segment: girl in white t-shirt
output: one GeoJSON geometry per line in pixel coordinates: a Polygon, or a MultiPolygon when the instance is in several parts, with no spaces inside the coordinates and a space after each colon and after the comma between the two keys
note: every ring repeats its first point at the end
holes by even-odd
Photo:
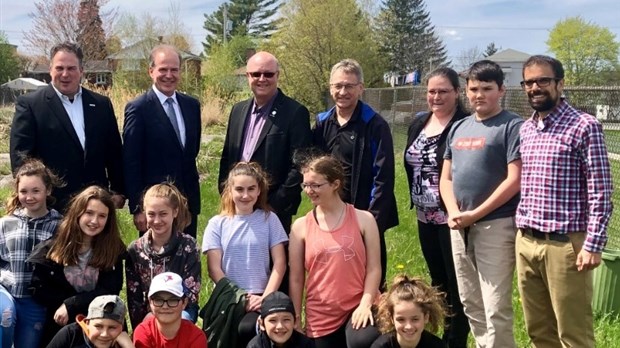
{"type": "Polygon", "coordinates": [[[222,193],[220,214],[210,219],[204,234],[202,249],[207,258],[209,276],[215,283],[225,277],[247,292],[246,313],[239,326],[240,343],[244,347],[256,333],[256,325],[263,297],[278,289],[286,269],[285,244],[288,238],[276,214],[270,211],[267,201],[268,183],[266,175],[257,163],[239,162],[231,170],[222,193]]]}

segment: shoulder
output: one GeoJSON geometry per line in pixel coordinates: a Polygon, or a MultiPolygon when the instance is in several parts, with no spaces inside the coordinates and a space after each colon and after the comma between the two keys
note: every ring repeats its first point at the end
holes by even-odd
{"type": "Polygon", "coordinates": [[[442,348],[446,347],[443,341],[437,336],[426,330],[425,329],[422,333],[421,338],[419,344],[420,346],[432,348],[442,348]]]}
{"type": "Polygon", "coordinates": [[[181,104],[181,102],[182,102],[199,106],[200,104],[199,100],[196,98],[187,94],[176,92],[177,98],[181,104]]]}
{"type": "Polygon", "coordinates": [[[50,84],[50,86],[43,88],[37,90],[23,95],[17,98],[17,102],[20,103],[30,103],[34,101],[39,101],[39,99],[43,99],[49,93],[54,93],[53,89],[50,84]]]}
{"type": "Polygon", "coordinates": [[[308,218],[308,216],[306,215],[299,218],[294,221],[291,227],[291,236],[293,236],[299,238],[304,238],[306,233],[306,222],[308,218]]]}
{"type": "Polygon", "coordinates": [[[395,335],[392,333],[386,333],[377,338],[372,345],[371,348],[395,348],[399,347],[396,340],[395,335]]]}
{"type": "Polygon", "coordinates": [[[84,88],[82,88],[82,95],[88,98],[89,97],[96,100],[100,102],[110,102],[110,98],[108,98],[108,97],[88,89],[84,88]]]}

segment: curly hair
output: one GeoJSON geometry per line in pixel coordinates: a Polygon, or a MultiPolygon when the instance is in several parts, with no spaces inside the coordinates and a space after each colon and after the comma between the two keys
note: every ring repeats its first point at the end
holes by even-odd
{"type": "Polygon", "coordinates": [[[23,163],[15,173],[14,190],[7,200],[6,205],[6,209],[7,215],[12,214],[15,210],[21,206],[19,199],[19,185],[20,181],[23,176],[38,176],[42,181],[45,187],[50,193],[47,197],[46,202],[47,205],[53,205],[56,199],[51,194],[54,187],[60,187],[64,186],[63,181],[48,168],[38,159],[25,159],[23,163]]]}
{"type": "Polygon", "coordinates": [[[98,200],[108,208],[108,215],[103,230],[92,239],[91,246],[93,253],[88,265],[96,268],[108,270],[114,267],[120,255],[125,253],[126,247],[120,236],[114,203],[111,194],[106,190],[98,186],[90,186],[71,199],[65,215],[58,228],[47,257],[57,263],[66,266],[78,265],[78,253],[83,241],[83,233],[79,224],[80,217],[86,212],[90,200],[98,200]]]}
{"type": "Polygon", "coordinates": [[[249,176],[255,179],[260,193],[254,206],[254,210],[259,209],[263,210],[267,212],[271,210],[268,203],[268,198],[269,180],[268,175],[257,162],[237,162],[230,171],[223,190],[220,205],[220,215],[231,216],[236,214],[235,204],[232,197],[234,181],[234,177],[241,175],[249,176]]]}
{"type": "Polygon", "coordinates": [[[174,233],[179,231],[183,231],[186,227],[190,225],[192,217],[188,207],[187,199],[185,197],[173,183],[169,182],[164,182],[164,183],[153,185],[144,193],[143,202],[143,211],[146,211],[146,207],[147,201],[151,198],[163,198],[167,199],[170,207],[174,210],[178,210],[177,217],[173,220],[172,232],[174,233]]]}
{"type": "Polygon", "coordinates": [[[402,301],[412,302],[418,305],[424,314],[428,315],[429,321],[427,325],[429,331],[435,333],[443,324],[446,315],[445,294],[439,291],[435,288],[427,284],[423,279],[415,277],[411,278],[404,274],[395,277],[388,292],[382,295],[378,310],[378,322],[380,331],[383,333],[393,332],[395,329],[393,318],[395,304],[402,301]]]}

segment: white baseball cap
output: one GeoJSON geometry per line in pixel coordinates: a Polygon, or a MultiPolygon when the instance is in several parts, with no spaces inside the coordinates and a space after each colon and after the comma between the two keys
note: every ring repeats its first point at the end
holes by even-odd
{"type": "Polygon", "coordinates": [[[172,294],[178,297],[184,297],[184,292],[182,278],[178,274],[171,272],[164,272],[154,277],[151,282],[148,295],[149,298],[154,294],[158,292],[167,292],[172,294]]]}

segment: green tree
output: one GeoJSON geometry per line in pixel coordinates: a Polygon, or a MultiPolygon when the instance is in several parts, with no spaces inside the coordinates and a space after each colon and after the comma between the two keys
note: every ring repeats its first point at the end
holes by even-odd
{"type": "Polygon", "coordinates": [[[368,17],[359,7],[355,0],[291,0],[282,7],[282,20],[280,28],[265,45],[265,49],[273,53],[279,60],[281,68],[280,81],[285,92],[307,106],[313,113],[325,109],[329,97],[328,92],[329,75],[332,66],[344,58],[355,58],[363,66],[365,85],[369,87],[381,82],[385,66],[379,55],[377,44],[373,39],[368,17]]]}
{"type": "Polygon", "coordinates": [[[416,68],[423,74],[433,68],[452,63],[447,60],[447,54],[445,46],[441,40],[435,33],[429,13],[423,0],[383,0],[381,8],[376,20],[376,30],[377,40],[380,44],[380,51],[387,57],[390,70],[402,73],[411,71],[416,68]]]}
{"type": "Polygon", "coordinates": [[[7,37],[3,31],[0,31],[0,84],[4,83],[10,80],[19,76],[20,70],[20,61],[16,52],[16,46],[11,45],[8,41],[7,37]]]}
{"type": "Polygon", "coordinates": [[[224,12],[227,12],[227,21],[232,22],[232,30],[227,33],[227,39],[237,35],[246,36],[250,36],[258,38],[267,38],[276,30],[278,21],[273,18],[280,6],[279,0],[231,0],[230,3],[224,3],[214,12],[208,15],[204,14],[205,19],[203,27],[208,32],[206,40],[203,44],[205,53],[209,56],[211,47],[215,44],[219,44],[223,42],[224,24],[224,12]]]}
{"type": "Polygon", "coordinates": [[[611,71],[616,70],[620,45],[616,40],[615,35],[608,29],[587,21],[578,16],[558,21],[552,29],[546,43],[549,49],[563,64],[565,71],[565,80],[567,85],[599,85],[605,82],[605,77],[611,71]]]}
{"type": "Polygon", "coordinates": [[[78,24],[77,42],[82,48],[85,60],[103,60],[107,56],[106,45],[106,36],[103,27],[103,23],[100,14],[100,8],[97,0],[81,0],[77,16],[78,24]]]}
{"type": "Polygon", "coordinates": [[[492,42],[488,44],[483,54],[483,55],[485,58],[490,56],[493,55],[498,52],[499,49],[501,49],[501,47],[499,48],[496,46],[494,42],[492,42]]]}
{"type": "Polygon", "coordinates": [[[248,36],[243,36],[239,35],[232,38],[226,45],[222,44],[217,44],[212,47],[211,52],[205,63],[204,76],[205,87],[214,92],[221,98],[225,100],[231,100],[234,94],[244,89],[247,84],[244,74],[239,73],[239,69],[246,64],[245,52],[241,55],[241,48],[245,48],[254,45],[252,39],[248,36]]]}

